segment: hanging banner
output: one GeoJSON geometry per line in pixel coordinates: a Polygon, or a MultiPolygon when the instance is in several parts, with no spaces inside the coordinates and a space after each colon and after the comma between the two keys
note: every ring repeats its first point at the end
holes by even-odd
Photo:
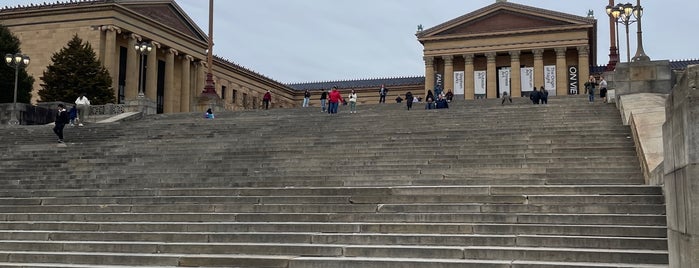
{"type": "Polygon", "coordinates": [[[576,66],[570,66],[568,69],[568,94],[571,95],[577,95],[579,91],[579,78],[578,67],[576,66]]]}
{"type": "Polygon", "coordinates": [[[453,94],[458,95],[463,95],[464,93],[464,72],[462,71],[456,71],[458,72],[454,72],[454,90],[453,94]]]}
{"type": "Polygon", "coordinates": [[[474,71],[474,84],[475,94],[477,98],[480,96],[482,99],[486,94],[486,86],[487,78],[486,71],[474,71]]]}
{"type": "Polygon", "coordinates": [[[556,90],[556,66],[554,65],[546,65],[548,66],[544,66],[544,85],[545,89],[551,93],[551,91],[555,92],[556,90]]]}
{"type": "Polygon", "coordinates": [[[511,68],[509,67],[503,67],[498,70],[498,75],[499,81],[498,88],[499,96],[503,96],[505,91],[509,96],[511,93],[510,91],[511,87],[510,83],[511,73],[511,68]]]}
{"type": "Polygon", "coordinates": [[[533,91],[534,83],[534,68],[532,67],[524,67],[522,68],[521,69],[521,91],[524,92],[529,92],[533,91]]]}

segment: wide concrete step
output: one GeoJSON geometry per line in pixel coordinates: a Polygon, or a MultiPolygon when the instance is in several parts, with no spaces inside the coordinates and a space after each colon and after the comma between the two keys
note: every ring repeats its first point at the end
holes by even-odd
{"type": "Polygon", "coordinates": [[[0,262],[5,263],[27,263],[33,265],[40,265],[41,263],[56,264],[62,263],[67,264],[86,265],[90,267],[109,265],[117,265],[134,267],[149,266],[207,267],[288,267],[288,261],[294,256],[249,255],[225,254],[213,254],[209,255],[199,254],[165,254],[131,253],[91,252],[63,252],[29,251],[0,251],[0,262]]]}
{"type": "Polygon", "coordinates": [[[213,223],[220,222],[256,222],[260,221],[277,222],[373,222],[382,223],[387,222],[422,223],[438,222],[449,223],[486,223],[559,224],[588,224],[609,225],[656,226],[666,224],[664,215],[656,214],[565,214],[543,213],[402,213],[207,213],[200,213],[6,213],[3,218],[7,222],[26,222],[30,221],[43,222],[57,221],[64,222],[74,222],[78,221],[91,222],[107,222],[111,221],[132,222],[205,222],[213,223]]]}
{"type": "Polygon", "coordinates": [[[535,247],[542,245],[553,247],[627,249],[645,249],[658,250],[667,249],[667,239],[663,238],[567,236],[523,235],[518,235],[430,234],[397,234],[367,233],[363,234],[351,233],[321,233],[247,232],[218,232],[214,233],[198,232],[166,233],[150,232],[146,233],[134,232],[115,232],[21,231],[16,232],[0,231],[0,236],[3,240],[2,243],[15,243],[20,242],[40,243],[45,240],[54,243],[63,241],[68,242],[93,241],[114,242],[120,241],[134,243],[140,242],[181,243],[245,243],[312,244],[367,245],[396,245],[451,246],[512,246],[535,247]]]}
{"type": "Polygon", "coordinates": [[[7,230],[58,231],[78,231],[149,232],[292,232],[358,233],[417,233],[440,234],[508,234],[590,236],[647,237],[663,238],[667,236],[666,228],[662,226],[611,225],[552,224],[512,224],[504,223],[500,224],[486,223],[436,223],[432,222],[422,223],[370,222],[247,222],[223,222],[219,223],[205,222],[121,222],[117,221],[101,222],[62,222],[19,221],[15,222],[0,222],[0,230],[7,230]]]}
{"type": "Polygon", "coordinates": [[[239,254],[253,254],[264,252],[269,255],[297,256],[354,257],[430,258],[440,259],[517,260],[539,260],[545,258],[551,261],[569,261],[574,260],[584,262],[660,264],[667,263],[667,251],[662,250],[622,249],[592,249],[570,248],[491,246],[431,246],[409,245],[353,245],[331,244],[255,243],[173,243],[139,242],[45,241],[0,241],[0,253],[4,251],[69,253],[76,252],[106,252],[132,254],[208,254],[228,254],[232,252],[239,254]]]}
{"type": "Polygon", "coordinates": [[[490,195],[486,196],[474,195],[394,196],[374,195],[322,196],[177,196],[151,196],[129,197],[92,197],[88,198],[66,197],[48,197],[0,198],[0,204],[6,205],[82,205],[97,204],[101,205],[124,204],[253,204],[329,204],[379,204],[396,203],[400,204],[425,203],[472,203],[495,204],[563,204],[599,203],[608,204],[664,204],[664,199],[662,195],[559,195],[552,194],[548,195],[490,195]]]}
{"type": "Polygon", "coordinates": [[[447,268],[533,268],[560,268],[564,267],[571,268],[586,268],[590,267],[603,268],[664,268],[668,265],[645,264],[611,263],[557,262],[516,260],[451,260],[437,259],[415,258],[368,258],[364,257],[344,258],[310,257],[300,257],[292,260],[289,265],[290,268],[312,268],[335,267],[345,267],[358,268],[362,267],[371,268],[420,268],[424,267],[447,268]]]}

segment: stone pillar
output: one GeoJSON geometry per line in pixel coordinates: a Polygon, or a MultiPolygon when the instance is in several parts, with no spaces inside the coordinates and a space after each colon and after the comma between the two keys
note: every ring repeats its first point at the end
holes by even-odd
{"type": "MultiPolygon", "coordinates": [[[[589,46],[577,46],[578,54],[578,74],[579,72],[578,81],[578,95],[581,91],[580,89],[584,86],[585,81],[588,81],[590,74],[590,67],[589,50],[589,46]]],[[[599,95],[599,90],[595,93],[599,95]]],[[[584,92],[583,88],[582,92],[584,92]]]]}
{"type": "Polygon", "coordinates": [[[521,76],[520,51],[510,51],[511,65],[511,84],[510,82],[511,89],[510,93],[512,97],[521,97],[521,76]]]}
{"type": "Polygon", "coordinates": [[[151,100],[156,101],[157,99],[157,89],[158,67],[158,51],[161,47],[159,43],[153,41],[151,43],[153,48],[151,52],[147,55],[147,64],[146,69],[147,75],[145,85],[146,83],[145,91],[146,97],[151,100]]]}
{"type": "Polygon", "coordinates": [[[139,85],[139,81],[140,77],[139,74],[141,70],[140,55],[134,47],[137,43],[141,41],[141,37],[136,34],[130,34],[129,36],[127,52],[126,82],[124,91],[125,99],[128,100],[135,99],[138,95],[139,85]]]}
{"type": "Polygon", "coordinates": [[[104,61],[103,63],[105,67],[109,72],[112,78],[112,87],[118,100],[118,94],[119,90],[118,86],[119,80],[119,69],[117,63],[118,56],[116,37],[122,31],[119,27],[108,25],[110,26],[102,26],[105,31],[105,44],[104,61]]]}
{"type": "Polygon", "coordinates": [[[427,96],[428,89],[429,90],[433,90],[434,88],[434,82],[435,77],[434,68],[434,58],[429,56],[428,56],[423,57],[423,58],[425,62],[425,88],[423,96],[427,96]]]}
{"type": "Polygon", "coordinates": [[[567,69],[566,52],[567,48],[563,47],[555,48],[556,56],[556,95],[561,96],[567,95],[567,69]]]}
{"type": "Polygon", "coordinates": [[[171,48],[166,50],[165,68],[164,97],[163,95],[164,100],[163,107],[164,113],[171,113],[176,112],[179,108],[179,95],[176,91],[174,85],[174,69],[175,61],[174,57],[178,52],[174,49],[171,48]]]}
{"type": "Polygon", "coordinates": [[[668,233],[669,267],[678,268],[694,268],[699,267],[699,115],[699,92],[697,88],[699,84],[699,65],[687,67],[686,73],[682,75],[666,101],[666,120],[663,126],[664,159],[663,163],[668,233]]]}
{"type": "Polygon", "coordinates": [[[443,91],[446,95],[446,92],[451,91],[452,91],[453,94],[454,78],[454,74],[453,61],[454,57],[453,55],[449,55],[447,56],[443,56],[445,67],[445,69],[443,91]]]}
{"type": "Polygon", "coordinates": [[[497,77],[496,60],[497,54],[494,52],[484,54],[487,56],[487,71],[486,94],[486,98],[497,98],[497,77]]]}
{"type": "Polygon", "coordinates": [[[544,50],[542,49],[537,49],[532,51],[533,52],[534,60],[534,85],[535,87],[539,87],[544,86],[544,69],[543,56],[544,50]]]}
{"type": "Polygon", "coordinates": [[[191,66],[190,63],[193,59],[193,57],[189,55],[184,55],[182,61],[182,71],[181,75],[182,81],[181,80],[180,104],[180,112],[190,112],[190,98],[192,95],[192,91],[190,81],[190,70],[191,66]]]}
{"type": "Polygon", "coordinates": [[[464,82],[464,99],[475,99],[474,68],[473,60],[474,56],[473,54],[464,54],[463,56],[465,61],[464,82]]]}

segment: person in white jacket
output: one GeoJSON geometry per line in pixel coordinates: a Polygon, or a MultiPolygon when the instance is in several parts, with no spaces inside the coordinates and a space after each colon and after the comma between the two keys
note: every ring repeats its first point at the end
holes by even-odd
{"type": "Polygon", "coordinates": [[[78,119],[79,125],[77,126],[84,126],[83,124],[85,121],[89,113],[89,109],[90,103],[89,99],[87,98],[85,94],[81,94],[81,96],[76,99],[75,104],[77,105],[78,113],[78,119]]]}
{"type": "Polygon", "coordinates": [[[356,111],[357,95],[354,90],[354,89],[352,89],[350,95],[349,93],[349,97],[350,113],[356,113],[356,111]]]}

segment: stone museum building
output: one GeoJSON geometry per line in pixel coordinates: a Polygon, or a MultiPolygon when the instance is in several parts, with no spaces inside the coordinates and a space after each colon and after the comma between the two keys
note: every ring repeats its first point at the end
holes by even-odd
{"type": "Polygon", "coordinates": [[[417,38],[424,46],[425,76],[425,90],[448,91],[453,90],[455,95],[463,95],[465,99],[484,98],[496,98],[506,92],[515,97],[527,95],[535,87],[545,87],[550,95],[563,95],[578,94],[579,81],[585,82],[590,73],[590,66],[596,66],[596,22],[591,13],[587,18],[503,1],[498,2],[425,30],[418,29],[417,38]]]}
{"type": "MultiPolygon", "coordinates": [[[[342,90],[356,89],[362,96],[362,102],[375,103],[378,99],[377,89],[383,84],[391,87],[389,101],[408,91],[421,94],[428,91],[453,91],[458,99],[499,98],[504,91],[516,97],[528,95],[534,87],[544,87],[553,95],[577,94],[580,81],[585,81],[596,58],[596,21],[592,16],[584,17],[503,1],[497,1],[490,5],[424,30],[419,26],[416,38],[424,47],[425,76],[293,84],[284,84],[225,59],[214,56],[213,71],[215,89],[227,110],[257,109],[266,90],[272,90],[274,94],[272,107],[295,107],[301,105],[304,90],[309,89],[313,95],[311,105],[316,106],[322,89],[328,89],[335,84],[342,90]]],[[[173,0],[92,0],[0,8],[0,23],[7,27],[20,39],[22,51],[33,59],[26,70],[36,78],[32,102],[36,104],[41,82],[40,78],[52,55],[64,47],[75,34],[93,46],[100,60],[112,76],[114,93],[120,104],[139,98],[140,88],[147,99],[157,102],[157,113],[169,113],[198,111],[196,104],[205,84],[207,48],[208,37],[173,0]],[[143,56],[134,47],[139,44],[151,45],[152,50],[143,56]]]]}
{"type": "MultiPolygon", "coordinates": [[[[20,39],[22,52],[30,56],[32,61],[26,70],[36,78],[32,102],[36,104],[41,81],[40,77],[50,62],[51,56],[67,45],[68,41],[76,34],[85,41],[89,42],[112,77],[114,93],[120,103],[135,99],[139,93],[139,80],[143,81],[143,92],[148,99],[157,102],[158,113],[195,112],[196,102],[205,85],[206,61],[208,42],[206,35],[173,0],[165,1],[137,0],[96,0],[41,4],[0,9],[0,24],[4,25],[20,39]],[[144,43],[151,46],[152,50],[142,57],[134,47],[144,43]]],[[[278,107],[296,106],[295,92],[287,86],[223,58],[215,57],[213,61],[213,69],[216,91],[223,101],[227,110],[257,108],[266,90],[273,90],[275,95],[272,105],[278,107]]]]}

